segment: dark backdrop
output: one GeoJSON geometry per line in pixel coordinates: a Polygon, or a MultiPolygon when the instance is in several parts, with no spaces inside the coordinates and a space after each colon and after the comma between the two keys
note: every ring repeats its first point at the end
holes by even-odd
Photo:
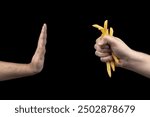
{"type": "Polygon", "coordinates": [[[45,3],[43,0],[40,5],[28,3],[10,3],[4,4],[5,7],[0,10],[1,15],[0,22],[0,60],[5,61],[23,63],[29,63],[36,48],[39,34],[42,26],[44,22],[47,23],[48,28],[47,47],[46,45],[47,50],[45,58],[45,65],[43,71],[37,75],[9,81],[0,82],[0,99],[150,99],[149,93],[150,87],[150,79],[130,71],[124,69],[118,68],[113,72],[111,80],[108,76],[106,70],[106,65],[100,61],[98,57],[95,56],[94,44],[97,37],[99,37],[100,33],[97,29],[93,28],[91,25],[96,23],[102,25],[104,20],[108,19],[109,23],[114,29],[114,35],[120,38],[133,49],[144,52],[149,54],[150,47],[149,46],[149,28],[148,7],[143,7],[142,12],[139,5],[124,4],[124,3],[114,5],[110,3],[98,3],[94,2],[90,3],[68,3],[70,2],[62,3],[45,3]]]}

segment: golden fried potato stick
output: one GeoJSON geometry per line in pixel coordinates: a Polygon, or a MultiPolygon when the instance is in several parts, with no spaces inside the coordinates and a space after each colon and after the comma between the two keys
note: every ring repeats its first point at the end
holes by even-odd
{"type": "Polygon", "coordinates": [[[115,53],[112,53],[112,56],[114,60],[117,64],[119,63],[119,59],[113,54],[115,53]]]}
{"type": "Polygon", "coordinates": [[[99,28],[97,29],[102,31],[104,28],[103,27],[98,25],[99,24],[95,24],[91,26],[94,26],[92,27],[99,28]]]}
{"type": "Polygon", "coordinates": [[[111,69],[110,62],[106,62],[107,71],[110,78],[111,78],[111,69]]]}
{"type": "MultiPolygon", "coordinates": [[[[108,28],[107,30],[108,24],[108,20],[105,20],[104,23],[104,29],[103,36],[108,35],[108,28]]],[[[107,71],[110,78],[111,78],[111,62],[106,62],[107,71]]]]}
{"type": "Polygon", "coordinates": [[[110,62],[112,70],[115,71],[115,65],[114,61],[112,61],[110,62]]]}
{"type": "MultiPolygon", "coordinates": [[[[115,62],[118,63],[119,63],[119,59],[113,54],[115,53],[112,53],[112,56],[115,62]]],[[[110,27],[110,36],[113,36],[113,32],[114,32],[112,27],[110,27]]]]}
{"type": "Polygon", "coordinates": [[[108,24],[108,20],[105,20],[104,23],[104,35],[107,35],[108,33],[108,28],[107,30],[108,24]]]}
{"type": "MultiPolygon", "coordinates": [[[[107,30],[108,24],[108,20],[105,20],[104,23],[104,27],[100,26],[97,24],[91,25],[94,27],[99,29],[97,30],[100,30],[102,32],[101,37],[106,36],[104,35],[108,35],[113,36],[113,32],[114,32],[112,27],[110,27],[110,31],[108,34],[108,28],[107,30]]],[[[115,70],[115,62],[118,63],[119,63],[119,59],[113,54],[115,53],[112,53],[112,56],[114,60],[109,62],[106,62],[107,71],[110,78],[111,78],[111,67],[114,72],[115,70]]]]}
{"type": "Polygon", "coordinates": [[[114,32],[112,27],[110,27],[110,34],[108,35],[113,36],[113,34],[114,32]]]}
{"type": "MultiPolygon", "coordinates": [[[[114,72],[115,70],[115,65],[114,61],[111,61],[111,67],[114,72]]],[[[113,32],[114,32],[112,27],[110,27],[110,31],[109,35],[112,36],[113,36],[113,32]]]]}

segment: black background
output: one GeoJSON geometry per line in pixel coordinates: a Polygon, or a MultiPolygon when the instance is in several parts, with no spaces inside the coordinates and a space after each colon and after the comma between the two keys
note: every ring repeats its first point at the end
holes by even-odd
{"type": "Polygon", "coordinates": [[[47,23],[48,29],[47,45],[46,46],[47,51],[45,57],[45,63],[43,71],[37,75],[18,79],[0,82],[0,99],[150,99],[149,93],[150,87],[150,79],[130,71],[124,69],[118,68],[113,73],[111,79],[108,77],[105,64],[100,62],[99,58],[95,56],[94,44],[96,39],[100,36],[100,32],[91,26],[91,25],[96,23],[102,25],[105,20],[108,19],[109,26],[114,27],[114,35],[120,38],[130,47],[135,50],[144,52],[149,54],[149,28],[148,7],[143,7],[141,11],[142,4],[139,6],[135,4],[134,5],[122,3],[113,4],[108,2],[90,2],[83,3],[79,2],[56,2],[58,3],[50,2],[48,3],[41,0],[40,5],[36,3],[33,4],[29,3],[14,3],[4,4],[5,7],[0,10],[1,15],[0,22],[0,60],[4,61],[22,63],[26,63],[30,62],[36,48],[38,39],[43,23],[47,23]]]}

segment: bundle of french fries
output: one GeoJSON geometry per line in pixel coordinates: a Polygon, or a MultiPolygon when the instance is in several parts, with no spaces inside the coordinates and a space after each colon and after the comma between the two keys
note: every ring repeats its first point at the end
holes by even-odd
{"type": "MultiPolygon", "coordinates": [[[[101,26],[97,24],[91,25],[101,31],[102,33],[100,37],[102,37],[100,39],[104,39],[102,38],[103,36],[108,35],[113,36],[113,34],[114,32],[112,27],[111,26],[109,30],[108,27],[108,20],[105,20],[104,23],[104,27],[101,26]]],[[[107,72],[110,78],[111,78],[112,74],[111,73],[111,67],[114,72],[115,70],[115,63],[119,63],[119,59],[115,56],[113,52],[112,53],[113,60],[108,62],[106,62],[107,72]]]]}

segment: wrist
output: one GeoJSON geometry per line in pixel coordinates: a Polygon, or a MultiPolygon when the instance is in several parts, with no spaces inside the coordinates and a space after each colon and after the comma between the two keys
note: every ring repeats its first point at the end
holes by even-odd
{"type": "Polygon", "coordinates": [[[129,55],[126,59],[125,57],[125,62],[123,63],[125,63],[123,67],[127,69],[132,70],[136,68],[137,66],[142,65],[143,62],[144,64],[145,60],[144,54],[137,51],[131,49],[130,53],[129,51],[129,55]]]}
{"type": "Polygon", "coordinates": [[[29,70],[30,68],[31,74],[35,75],[33,74],[37,74],[41,72],[43,67],[41,65],[39,66],[37,62],[37,64],[32,62],[28,64],[29,70]]]}
{"type": "Polygon", "coordinates": [[[29,69],[31,75],[37,74],[37,70],[35,68],[32,64],[33,63],[29,63],[28,65],[28,69],[29,69]]]}
{"type": "Polygon", "coordinates": [[[131,69],[129,68],[134,65],[131,64],[134,64],[134,60],[136,59],[136,51],[133,50],[129,48],[129,49],[126,54],[121,57],[120,59],[120,63],[118,65],[119,67],[127,69],[131,69]]]}

